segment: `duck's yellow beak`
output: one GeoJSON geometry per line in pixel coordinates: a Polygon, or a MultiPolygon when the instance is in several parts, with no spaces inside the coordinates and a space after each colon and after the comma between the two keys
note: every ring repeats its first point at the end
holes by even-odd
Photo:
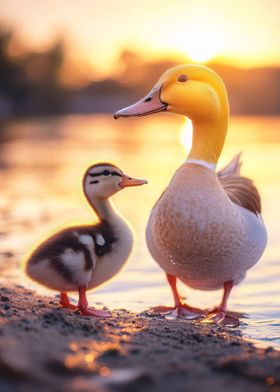
{"type": "Polygon", "coordinates": [[[143,99],[132,105],[118,111],[114,114],[114,118],[117,119],[120,117],[126,117],[143,116],[155,113],[162,111],[165,111],[168,105],[162,101],[160,96],[161,94],[162,84],[161,86],[153,88],[143,99]]]}

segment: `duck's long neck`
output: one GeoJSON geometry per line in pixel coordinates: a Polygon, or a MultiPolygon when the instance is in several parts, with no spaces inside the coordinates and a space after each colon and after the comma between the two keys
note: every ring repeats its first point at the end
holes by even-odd
{"type": "Polygon", "coordinates": [[[228,107],[226,101],[223,106],[223,110],[217,113],[210,118],[196,120],[195,118],[192,122],[193,128],[193,134],[192,147],[188,157],[188,159],[204,161],[208,163],[216,165],[220,156],[225,140],[227,132],[228,122],[228,107]]]}
{"type": "Polygon", "coordinates": [[[119,217],[112,204],[109,199],[97,198],[97,197],[90,200],[89,201],[90,204],[96,213],[101,222],[103,220],[111,221],[119,217]]]}

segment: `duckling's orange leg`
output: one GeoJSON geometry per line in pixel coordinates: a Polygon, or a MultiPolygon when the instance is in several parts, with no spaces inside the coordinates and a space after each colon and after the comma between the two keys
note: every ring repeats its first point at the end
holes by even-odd
{"type": "Polygon", "coordinates": [[[88,302],[86,296],[86,288],[84,287],[80,287],[79,290],[79,298],[78,307],[82,314],[83,315],[87,316],[104,317],[110,317],[111,315],[111,313],[107,311],[94,309],[95,308],[89,308],[88,306],[88,302]]]}
{"type": "Polygon", "coordinates": [[[199,317],[205,313],[205,312],[200,309],[192,307],[188,305],[183,303],[177,289],[177,278],[167,273],[166,274],[167,280],[171,288],[173,295],[175,306],[173,307],[159,306],[151,308],[150,310],[155,313],[161,313],[175,318],[179,317],[190,319],[194,319],[199,317]]]}
{"type": "Polygon", "coordinates": [[[71,303],[70,303],[67,293],[63,292],[61,292],[60,297],[60,303],[62,307],[72,309],[77,309],[78,307],[78,306],[71,303]]]}
{"type": "Polygon", "coordinates": [[[228,281],[224,283],[224,291],[222,300],[220,305],[212,310],[208,312],[204,320],[202,321],[205,323],[216,324],[219,326],[238,327],[240,323],[238,318],[232,315],[229,315],[227,311],[227,304],[230,293],[234,283],[233,281],[228,281]]]}

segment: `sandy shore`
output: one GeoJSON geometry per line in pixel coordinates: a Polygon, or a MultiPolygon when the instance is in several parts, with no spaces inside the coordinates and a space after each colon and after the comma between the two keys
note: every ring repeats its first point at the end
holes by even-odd
{"type": "Polygon", "coordinates": [[[115,310],[111,319],[100,319],[81,317],[79,313],[60,308],[56,299],[41,296],[20,286],[0,287],[0,392],[23,391],[74,392],[143,391],[147,392],[158,391],[241,391],[251,392],[265,391],[280,392],[280,352],[268,347],[266,350],[258,349],[251,343],[243,340],[239,330],[225,331],[209,326],[183,320],[166,320],[162,318],[134,314],[125,310],[115,310]]]}

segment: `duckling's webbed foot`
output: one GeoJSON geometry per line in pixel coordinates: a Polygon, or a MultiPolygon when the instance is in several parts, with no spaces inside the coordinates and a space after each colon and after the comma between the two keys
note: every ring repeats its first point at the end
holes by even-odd
{"type": "Polygon", "coordinates": [[[73,304],[70,302],[67,294],[63,292],[61,292],[60,297],[60,304],[63,308],[76,309],[78,308],[78,306],[73,304]]]}
{"type": "Polygon", "coordinates": [[[107,311],[103,310],[100,310],[93,308],[88,307],[88,302],[86,296],[86,289],[85,287],[81,287],[80,289],[79,287],[79,300],[78,307],[82,315],[87,316],[102,317],[104,318],[111,317],[111,313],[107,311]]]}

